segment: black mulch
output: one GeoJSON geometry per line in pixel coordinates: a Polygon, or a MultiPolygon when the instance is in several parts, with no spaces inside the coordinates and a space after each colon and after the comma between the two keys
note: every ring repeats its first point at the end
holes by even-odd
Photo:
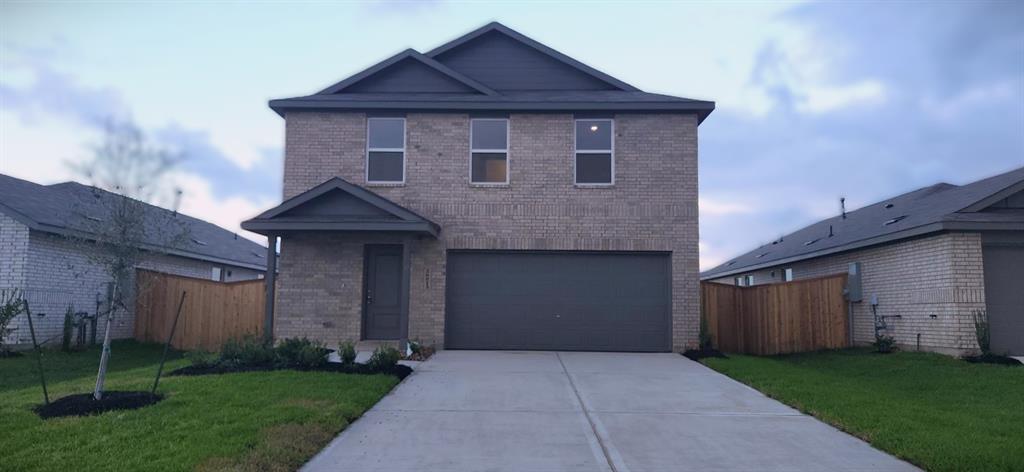
{"type": "Polygon", "coordinates": [[[102,400],[96,401],[91,393],[71,395],[60,398],[47,405],[39,405],[33,410],[44,419],[59,417],[95,415],[109,411],[120,410],[133,410],[157,403],[163,399],[163,395],[137,391],[108,391],[103,394],[102,400]]]}
{"type": "Polygon", "coordinates": [[[699,361],[704,358],[727,358],[727,356],[721,352],[715,349],[702,349],[698,350],[692,349],[690,350],[684,351],[682,355],[694,361],[699,361]]]}
{"type": "Polygon", "coordinates": [[[1024,365],[1016,359],[1009,357],[1001,356],[988,353],[990,354],[984,354],[977,356],[967,356],[963,357],[963,360],[973,363],[980,363],[995,364],[1011,366],[1020,366],[1024,365]]]}
{"type": "Polygon", "coordinates": [[[12,358],[21,357],[25,354],[21,353],[23,352],[4,350],[0,350],[0,358],[12,358]]]}
{"type": "MultiPolygon", "coordinates": [[[[367,375],[380,374],[394,375],[401,380],[408,376],[413,371],[410,367],[400,364],[390,368],[378,369],[365,364],[351,364],[329,363],[322,366],[313,368],[291,368],[292,370],[309,371],[317,371],[367,375]]],[[[290,369],[286,367],[267,366],[223,365],[201,366],[191,365],[174,370],[166,375],[173,376],[191,376],[246,372],[290,369]]]]}

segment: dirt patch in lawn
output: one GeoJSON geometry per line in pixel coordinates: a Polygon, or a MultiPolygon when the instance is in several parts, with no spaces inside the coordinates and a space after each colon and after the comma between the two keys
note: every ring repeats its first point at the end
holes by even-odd
{"type": "Polygon", "coordinates": [[[288,423],[271,427],[261,430],[259,442],[238,459],[220,458],[213,458],[205,461],[196,467],[196,471],[218,471],[227,470],[247,472],[283,472],[296,470],[332,440],[337,433],[320,424],[306,424],[288,423]]]}
{"type": "Polygon", "coordinates": [[[110,411],[137,409],[157,403],[163,399],[163,395],[137,391],[109,391],[104,393],[102,400],[95,400],[91,393],[71,395],[60,398],[46,405],[37,406],[34,410],[42,419],[70,416],[83,416],[99,414],[110,411]]]}
{"type": "Polygon", "coordinates": [[[1003,365],[1010,366],[1020,366],[1024,365],[1016,359],[1009,357],[1001,356],[993,354],[984,354],[977,356],[964,356],[962,359],[968,362],[975,363],[982,363],[1003,365]]]}
{"type": "Polygon", "coordinates": [[[683,356],[698,362],[702,359],[707,358],[728,358],[725,354],[715,349],[691,349],[682,353],[683,356]]]}
{"type": "MultiPolygon", "coordinates": [[[[409,367],[401,364],[388,368],[379,368],[364,364],[349,364],[329,363],[319,367],[304,369],[290,369],[294,370],[328,372],[365,375],[384,374],[396,376],[401,380],[408,376],[413,370],[409,367]]],[[[170,372],[168,376],[191,376],[260,371],[281,370],[289,369],[271,366],[193,365],[180,368],[170,372]]]]}

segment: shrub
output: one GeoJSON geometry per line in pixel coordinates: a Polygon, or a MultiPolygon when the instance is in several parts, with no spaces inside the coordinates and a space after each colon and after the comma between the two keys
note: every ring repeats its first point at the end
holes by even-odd
{"type": "Polygon", "coordinates": [[[354,342],[349,341],[344,341],[339,344],[338,354],[341,360],[342,364],[350,365],[354,363],[357,355],[357,353],[354,342]]]}
{"type": "Polygon", "coordinates": [[[380,370],[388,370],[394,367],[402,357],[401,353],[395,348],[387,346],[379,346],[373,353],[368,362],[368,365],[372,368],[380,370]]]}
{"type": "Polygon", "coordinates": [[[895,339],[891,336],[880,334],[876,334],[876,339],[873,345],[879,353],[890,353],[894,351],[896,347],[895,344],[895,339]]]}
{"type": "Polygon", "coordinates": [[[7,351],[7,347],[3,343],[5,338],[14,330],[8,327],[15,317],[24,312],[25,308],[25,302],[20,292],[16,289],[0,291],[0,353],[7,351]]]}
{"type": "Polygon", "coordinates": [[[321,366],[327,363],[327,355],[328,351],[321,342],[312,341],[304,337],[302,338],[290,338],[282,340],[275,349],[279,365],[286,367],[305,369],[313,368],[321,366]]]}
{"type": "Polygon", "coordinates": [[[217,354],[200,350],[192,351],[186,353],[185,357],[190,361],[191,365],[200,368],[208,368],[217,365],[219,360],[217,354]]]}
{"type": "Polygon", "coordinates": [[[990,351],[990,326],[987,317],[987,313],[983,310],[975,310],[972,314],[973,316],[975,329],[976,339],[982,354],[988,354],[990,351]]]}
{"type": "Polygon", "coordinates": [[[699,330],[699,349],[702,351],[707,351],[713,349],[712,335],[709,329],[706,317],[702,314],[700,319],[699,330]]]}
{"type": "Polygon", "coordinates": [[[73,308],[69,305],[65,313],[63,321],[62,343],[61,346],[62,351],[67,352],[71,352],[71,345],[74,328],[74,324],[73,320],[74,316],[73,308]]]}
{"type": "Polygon", "coordinates": [[[228,340],[223,346],[221,350],[220,357],[221,363],[250,366],[265,366],[272,365],[276,358],[274,350],[270,343],[259,339],[251,335],[247,335],[240,339],[234,338],[228,340]]]}

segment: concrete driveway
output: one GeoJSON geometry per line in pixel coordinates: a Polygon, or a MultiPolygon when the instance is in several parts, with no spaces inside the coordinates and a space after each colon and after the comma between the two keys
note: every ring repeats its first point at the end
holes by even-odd
{"type": "Polygon", "coordinates": [[[735,471],[739,470],[832,471],[899,471],[916,469],[856,439],[677,354],[465,351],[441,351],[426,362],[391,393],[334,440],[303,468],[308,471],[617,471],[735,471]]]}

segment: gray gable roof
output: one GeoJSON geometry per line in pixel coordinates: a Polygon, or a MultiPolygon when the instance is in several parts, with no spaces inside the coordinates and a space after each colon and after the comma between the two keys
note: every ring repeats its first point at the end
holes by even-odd
{"type": "Polygon", "coordinates": [[[336,176],[290,199],[241,224],[244,229],[263,234],[276,234],[293,231],[392,232],[422,234],[437,237],[440,231],[440,226],[426,218],[376,193],[336,176]]]}
{"type": "Polygon", "coordinates": [[[1024,191],[1024,167],[961,186],[941,183],[915,190],[847,213],[846,218],[836,216],[813,224],[735,258],[701,274],[702,279],[717,278],[865,247],[943,231],[970,230],[1024,230],[1024,208],[997,209],[997,203],[1024,191]]]}
{"type": "Polygon", "coordinates": [[[408,49],[313,95],[269,101],[270,107],[283,117],[287,111],[308,110],[474,111],[606,112],[660,112],[695,113],[701,122],[714,110],[714,102],[689,99],[645,92],[575,60],[498,23],[491,23],[423,54],[408,49]]]}
{"type": "MultiPolygon", "coordinates": [[[[119,198],[114,194],[75,182],[68,182],[46,186],[0,174],[0,212],[24,224],[33,230],[55,234],[88,238],[90,230],[105,213],[103,199],[119,198]]],[[[208,222],[152,205],[146,205],[147,216],[143,218],[151,225],[164,224],[170,218],[181,223],[188,232],[190,239],[179,246],[168,248],[155,241],[147,249],[202,260],[261,270],[265,269],[266,248],[234,233],[208,222]]],[[[157,234],[155,229],[146,234],[157,234]]]]}

